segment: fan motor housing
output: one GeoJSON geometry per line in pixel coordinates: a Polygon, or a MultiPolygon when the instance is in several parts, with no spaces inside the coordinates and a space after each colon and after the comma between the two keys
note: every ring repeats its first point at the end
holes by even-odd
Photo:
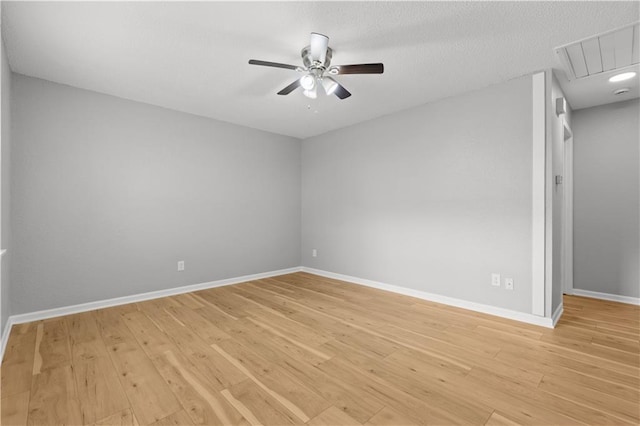
{"type": "Polygon", "coordinates": [[[304,66],[309,70],[314,69],[322,68],[323,70],[329,68],[332,57],[332,49],[328,46],[327,50],[324,63],[322,64],[316,61],[313,61],[310,57],[311,51],[310,46],[307,46],[302,49],[301,54],[304,66]]]}

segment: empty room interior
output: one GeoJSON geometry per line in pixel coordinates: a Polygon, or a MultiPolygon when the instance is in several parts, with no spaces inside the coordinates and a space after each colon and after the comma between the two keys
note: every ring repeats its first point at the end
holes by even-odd
{"type": "Polygon", "coordinates": [[[281,2],[59,2],[1,1],[0,295],[1,365],[0,409],[2,425],[459,425],[638,425],[640,414],[640,2],[386,2],[297,1],[281,2]]]}

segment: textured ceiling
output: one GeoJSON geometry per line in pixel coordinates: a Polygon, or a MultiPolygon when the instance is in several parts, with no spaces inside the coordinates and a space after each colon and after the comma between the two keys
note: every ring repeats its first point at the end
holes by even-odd
{"type": "Polygon", "coordinates": [[[291,136],[307,137],[547,68],[559,66],[552,48],[638,20],[639,2],[256,2],[135,2],[40,2],[2,2],[2,28],[11,68],[18,73],[291,136]],[[295,64],[301,64],[299,53],[313,31],[328,34],[334,53],[332,64],[384,62],[384,75],[338,75],[338,80],[354,95],[346,100],[322,96],[311,102],[298,91],[284,97],[275,93],[296,78],[296,72],[247,65],[250,58],[295,64]]]}

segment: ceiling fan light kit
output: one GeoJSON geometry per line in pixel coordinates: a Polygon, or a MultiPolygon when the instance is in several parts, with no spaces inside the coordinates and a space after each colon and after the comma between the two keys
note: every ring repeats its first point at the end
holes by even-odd
{"type": "Polygon", "coordinates": [[[303,75],[300,79],[300,84],[304,90],[312,90],[316,85],[316,80],[314,76],[310,74],[305,74],[307,75],[303,75]]]}
{"type": "Polygon", "coordinates": [[[272,62],[250,59],[249,64],[293,70],[304,74],[304,75],[280,91],[277,95],[287,95],[299,87],[303,88],[303,94],[307,97],[313,99],[317,98],[319,85],[321,86],[327,95],[335,94],[340,99],[345,99],[351,96],[350,92],[334,79],[331,75],[352,74],[381,74],[385,71],[382,63],[331,66],[331,62],[333,51],[328,45],[329,37],[316,33],[311,33],[310,44],[303,48],[301,52],[303,67],[272,62]]]}
{"type": "Polygon", "coordinates": [[[333,78],[329,76],[325,76],[322,80],[323,87],[325,90],[325,94],[329,95],[333,94],[336,90],[338,86],[338,83],[333,78]]]}
{"type": "Polygon", "coordinates": [[[317,97],[317,86],[315,86],[311,89],[302,91],[304,92],[302,93],[307,97],[311,99],[316,99],[317,97]]]}

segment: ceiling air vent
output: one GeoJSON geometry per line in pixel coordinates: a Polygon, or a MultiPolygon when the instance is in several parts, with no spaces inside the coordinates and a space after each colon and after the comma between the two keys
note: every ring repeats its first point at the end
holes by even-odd
{"type": "Polygon", "coordinates": [[[558,47],[555,50],[560,59],[569,80],[579,79],[605,72],[623,69],[639,63],[640,35],[640,23],[636,23],[621,28],[558,47]]]}

